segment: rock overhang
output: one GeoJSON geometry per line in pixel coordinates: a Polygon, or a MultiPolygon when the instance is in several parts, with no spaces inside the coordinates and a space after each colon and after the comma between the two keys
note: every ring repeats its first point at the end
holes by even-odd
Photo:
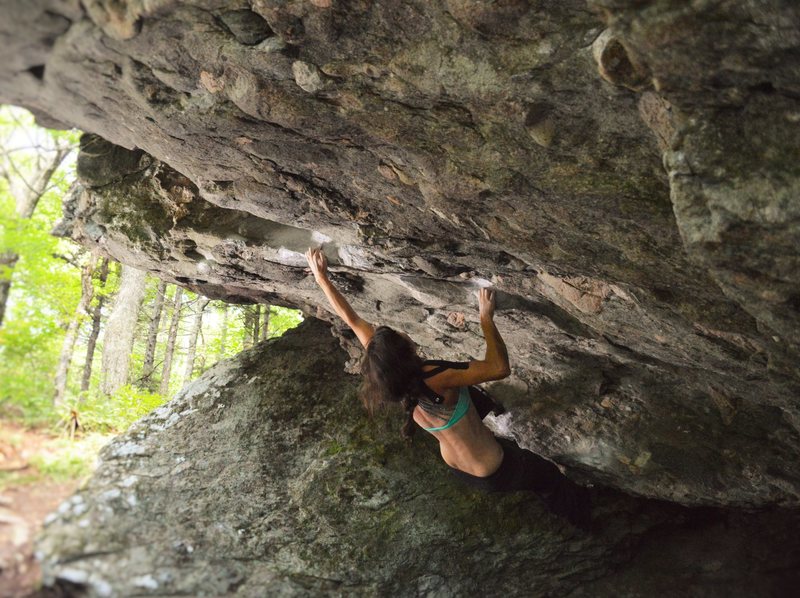
{"type": "Polygon", "coordinates": [[[432,357],[481,356],[473,294],[488,282],[499,290],[498,323],[510,346],[514,376],[495,390],[513,409],[503,427],[525,445],[588,471],[596,479],[631,492],[694,504],[798,503],[797,322],[796,162],[775,157],[798,151],[791,133],[796,78],[786,60],[798,48],[785,24],[797,9],[787,2],[765,2],[763,12],[734,3],[687,12],[670,2],[656,2],[645,12],[634,2],[593,2],[605,23],[582,2],[514,3],[491,9],[474,2],[372,4],[364,7],[302,2],[52,3],[42,0],[13,8],[2,34],[16,57],[0,69],[4,98],[102,136],[82,152],[81,185],[72,192],[63,231],[109,255],[217,299],[282,303],[331,318],[302,264],[302,245],[322,242],[332,262],[333,278],[365,318],[407,330],[432,357]],[[729,24],[716,33],[728,40],[757,22],[769,44],[729,46],[729,55],[714,67],[717,46],[700,35],[716,22],[729,24]],[[14,29],[32,31],[37,31],[22,46],[14,29]],[[764,64],[778,64],[763,84],[764,64]]]}

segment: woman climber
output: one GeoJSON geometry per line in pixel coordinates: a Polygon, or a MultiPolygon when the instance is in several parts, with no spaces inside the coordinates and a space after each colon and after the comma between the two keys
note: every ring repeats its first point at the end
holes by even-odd
{"type": "Polygon", "coordinates": [[[370,413],[381,403],[401,403],[407,413],[402,435],[410,437],[416,424],[438,439],[442,458],[456,476],[467,484],[487,492],[529,490],[539,494],[551,510],[583,528],[588,527],[590,511],[588,491],[565,477],[556,465],[506,439],[496,437],[481,421],[495,404],[472,385],[504,378],[511,374],[507,350],[494,321],[495,293],[489,289],[481,289],[479,295],[480,320],[486,343],[485,359],[466,362],[423,361],[417,353],[417,347],[408,335],[386,326],[374,327],[359,316],[327,277],[327,260],[320,249],[308,249],[306,256],[310,269],[334,310],[354,332],[367,351],[362,364],[363,382],[359,395],[370,413]]]}

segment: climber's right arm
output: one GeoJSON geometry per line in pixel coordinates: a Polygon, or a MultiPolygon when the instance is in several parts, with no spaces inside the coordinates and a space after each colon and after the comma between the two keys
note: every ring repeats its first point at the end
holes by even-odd
{"type": "Polygon", "coordinates": [[[330,304],[334,310],[354,332],[364,347],[368,345],[374,333],[374,327],[359,316],[329,279],[327,275],[327,259],[319,248],[310,248],[306,254],[306,258],[317,283],[323,291],[330,304]]]}
{"type": "Polygon", "coordinates": [[[486,352],[483,360],[472,360],[466,369],[449,368],[430,378],[429,382],[437,392],[448,388],[457,388],[505,378],[509,376],[511,372],[507,348],[494,322],[495,300],[495,294],[493,290],[484,288],[479,291],[480,321],[486,342],[486,352]]]}

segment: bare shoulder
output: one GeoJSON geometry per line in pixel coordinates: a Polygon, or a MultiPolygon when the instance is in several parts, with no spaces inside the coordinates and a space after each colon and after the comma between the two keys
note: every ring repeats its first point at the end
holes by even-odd
{"type": "Polygon", "coordinates": [[[358,338],[362,345],[365,349],[373,338],[375,329],[373,325],[359,317],[355,321],[351,322],[350,326],[358,338]]]}
{"type": "Polygon", "coordinates": [[[443,390],[462,387],[500,379],[507,377],[511,373],[505,368],[500,368],[485,361],[481,360],[471,360],[464,369],[448,368],[433,376],[426,381],[429,385],[443,390]]]}

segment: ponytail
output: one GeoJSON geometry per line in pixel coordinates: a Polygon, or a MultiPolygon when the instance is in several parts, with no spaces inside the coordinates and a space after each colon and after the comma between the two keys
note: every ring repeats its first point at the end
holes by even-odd
{"type": "Polygon", "coordinates": [[[412,342],[389,327],[379,326],[375,331],[365,353],[362,363],[363,380],[359,394],[368,412],[372,414],[380,407],[389,403],[401,403],[405,413],[405,422],[400,430],[404,438],[410,439],[415,429],[413,417],[414,410],[418,403],[417,397],[422,381],[422,362],[412,342]]]}
{"type": "Polygon", "coordinates": [[[402,403],[405,413],[406,419],[401,429],[402,436],[406,439],[410,441],[416,429],[413,416],[415,408],[418,403],[417,397],[407,396],[402,399],[402,403]]]}

